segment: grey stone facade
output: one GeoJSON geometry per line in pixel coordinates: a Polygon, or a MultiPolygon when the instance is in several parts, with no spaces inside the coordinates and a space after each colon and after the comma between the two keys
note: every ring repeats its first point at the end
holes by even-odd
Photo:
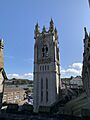
{"type": "Polygon", "coordinates": [[[85,34],[84,43],[84,47],[83,60],[83,64],[82,75],[83,85],[88,98],[90,98],[90,34],[89,36],[86,30],[86,28],[84,28],[85,34]]]}
{"type": "Polygon", "coordinates": [[[0,40],[0,109],[2,105],[3,92],[4,88],[3,84],[4,78],[4,68],[3,70],[4,66],[3,55],[3,46],[4,48],[3,40],[0,40]]]}
{"type": "Polygon", "coordinates": [[[58,100],[60,95],[60,87],[61,83],[60,76],[60,59],[59,55],[58,38],[57,30],[58,29],[54,28],[54,24],[52,19],[51,18],[49,30],[47,31],[44,25],[43,29],[41,33],[39,29],[38,23],[36,24],[35,29],[35,37],[34,54],[34,111],[37,112],[39,111],[39,107],[42,106],[50,106],[58,100]]]}

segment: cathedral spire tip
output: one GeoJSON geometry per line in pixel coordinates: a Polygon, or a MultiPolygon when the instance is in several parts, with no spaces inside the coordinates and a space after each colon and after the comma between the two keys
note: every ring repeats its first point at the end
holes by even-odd
{"type": "Polygon", "coordinates": [[[50,21],[50,27],[49,29],[52,33],[54,30],[54,23],[52,17],[50,21]]]}
{"type": "Polygon", "coordinates": [[[57,34],[57,30],[55,26],[55,31],[57,34]]]}
{"type": "Polygon", "coordinates": [[[46,32],[46,28],[44,24],[42,31],[42,32],[46,32]]]}
{"type": "Polygon", "coordinates": [[[86,27],[84,27],[85,37],[86,39],[88,36],[88,35],[86,27]]]}
{"type": "Polygon", "coordinates": [[[40,32],[39,28],[40,28],[38,24],[38,21],[35,26],[34,35],[35,33],[35,39],[37,37],[40,32]]]}
{"type": "Polygon", "coordinates": [[[50,24],[50,25],[54,25],[53,19],[51,17],[50,24]]]}
{"type": "Polygon", "coordinates": [[[53,20],[52,17],[50,22],[53,23],[53,20]]]}

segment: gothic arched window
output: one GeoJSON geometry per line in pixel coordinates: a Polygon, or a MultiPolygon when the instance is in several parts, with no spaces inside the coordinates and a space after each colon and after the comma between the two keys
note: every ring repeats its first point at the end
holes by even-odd
{"type": "Polygon", "coordinates": [[[43,78],[41,78],[41,103],[43,100],[43,78]]]}
{"type": "Polygon", "coordinates": [[[48,79],[46,77],[46,91],[48,88],[48,79]]]}
{"type": "Polygon", "coordinates": [[[48,49],[47,45],[43,45],[42,50],[42,57],[47,57],[48,55],[48,49]]]}
{"type": "Polygon", "coordinates": [[[88,61],[90,61],[90,55],[88,58],[88,61]]]}
{"type": "Polygon", "coordinates": [[[48,102],[48,78],[46,78],[46,102],[48,102]]]}
{"type": "Polygon", "coordinates": [[[43,78],[41,78],[41,91],[43,88],[43,78]]]}

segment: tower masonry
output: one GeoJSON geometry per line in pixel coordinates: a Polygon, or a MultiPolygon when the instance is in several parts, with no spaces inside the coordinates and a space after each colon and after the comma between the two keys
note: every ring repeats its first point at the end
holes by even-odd
{"type": "Polygon", "coordinates": [[[4,45],[3,40],[0,40],[0,69],[4,67],[4,63],[3,56],[3,51],[4,45]]]}
{"type": "Polygon", "coordinates": [[[60,74],[60,59],[58,43],[58,35],[57,30],[54,26],[53,20],[51,18],[50,25],[48,32],[45,27],[44,25],[42,31],[43,32],[40,32],[38,23],[36,24],[34,34],[35,34],[34,39],[35,37],[34,52],[34,112],[39,112],[40,107],[44,106],[45,107],[50,107],[53,103],[57,102],[60,96],[60,89],[61,85],[60,74]]]}
{"type": "Polygon", "coordinates": [[[3,84],[4,79],[3,75],[4,71],[3,73],[4,68],[3,70],[4,66],[3,53],[4,44],[2,38],[0,41],[0,109],[2,105],[3,91],[4,87],[3,89],[4,85],[3,84]]]}
{"type": "Polygon", "coordinates": [[[86,28],[84,28],[85,34],[84,43],[84,47],[83,60],[83,64],[82,73],[82,77],[84,89],[86,92],[88,98],[90,101],[90,34],[89,36],[86,30],[86,28]]]}

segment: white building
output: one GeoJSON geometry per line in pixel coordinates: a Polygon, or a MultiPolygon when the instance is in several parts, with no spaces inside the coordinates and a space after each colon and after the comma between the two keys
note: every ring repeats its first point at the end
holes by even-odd
{"type": "Polygon", "coordinates": [[[54,28],[54,24],[52,19],[51,18],[49,30],[47,32],[45,26],[43,28],[42,32],[39,31],[39,27],[38,24],[36,24],[35,29],[35,37],[34,54],[34,112],[38,112],[40,107],[41,106],[48,107],[50,106],[58,100],[60,93],[60,86],[61,82],[60,77],[60,63],[59,52],[58,41],[58,37],[56,28],[54,28]]]}
{"type": "Polygon", "coordinates": [[[70,81],[70,87],[73,88],[79,88],[83,86],[82,79],[80,76],[76,76],[78,77],[73,77],[70,81]]]}

